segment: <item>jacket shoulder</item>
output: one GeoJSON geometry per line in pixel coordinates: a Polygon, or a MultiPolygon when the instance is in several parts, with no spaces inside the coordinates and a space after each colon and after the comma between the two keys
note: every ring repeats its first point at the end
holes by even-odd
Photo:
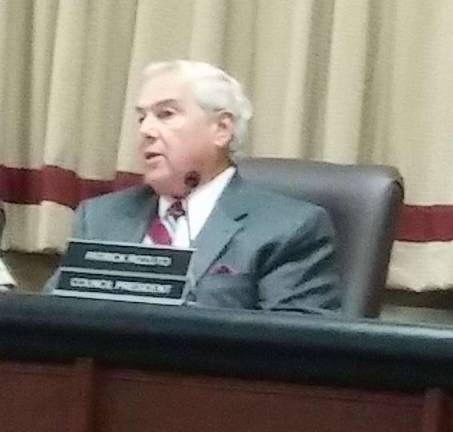
{"type": "Polygon", "coordinates": [[[288,216],[293,212],[299,213],[300,212],[317,214],[327,212],[324,208],[317,204],[302,198],[298,198],[258,185],[244,181],[244,191],[250,198],[251,202],[252,202],[261,209],[266,209],[267,214],[271,208],[288,216]]]}
{"type": "Polygon", "coordinates": [[[83,207],[91,209],[105,209],[111,207],[115,207],[119,205],[123,206],[141,199],[147,196],[152,196],[153,191],[144,185],[137,185],[125,189],[104,194],[96,197],[85,199],[80,203],[80,207],[83,207]]]}

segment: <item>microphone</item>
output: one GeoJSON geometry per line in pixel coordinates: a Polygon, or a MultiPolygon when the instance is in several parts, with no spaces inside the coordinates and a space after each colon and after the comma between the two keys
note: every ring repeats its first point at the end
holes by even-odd
{"type": "Polygon", "coordinates": [[[187,190],[185,196],[189,195],[191,191],[199,185],[201,178],[201,177],[198,171],[193,170],[188,172],[187,172],[184,177],[184,185],[186,186],[187,190]]]}

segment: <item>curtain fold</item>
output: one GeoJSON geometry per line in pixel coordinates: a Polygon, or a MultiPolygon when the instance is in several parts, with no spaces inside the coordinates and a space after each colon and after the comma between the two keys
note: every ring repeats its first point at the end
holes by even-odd
{"type": "Polygon", "coordinates": [[[396,0],[70,0],[0,0],[0,198],[5,199],[8,221],[3,248],[27,251],[62,251],[70,230],[74,208],[81,199],[140,181],[137,154],[137,124],[133,108],[141,82],[142,68],[151,61],[179,58],[207,61],[220,65],[242,82],[253,103],[255,114],[250,127],[247,149],[251,155],[316,159],[342,163],[366,163],[389,164],[398,167],[406,182],[406,206],[402,209],[398,237],[391,263],[389,285],[418,290],[453,288],[452,260],[453,250],[453,61],[452,1],[396,0]]]}

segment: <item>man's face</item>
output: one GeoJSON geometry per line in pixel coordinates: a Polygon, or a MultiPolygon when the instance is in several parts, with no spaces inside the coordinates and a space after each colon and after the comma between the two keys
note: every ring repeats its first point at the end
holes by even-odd
{"type": "Polygon", "coordinates": [[[146,82],[142,89],[137,106],[141,143],[140,150],[144,167],[144,181],[154,189],[159,195],[168,195],[177,196],[186,194],[187,188],[184,184],[184,177],[188,172],[195,171],[201,176],[201,182],[207,181],[219,172],[226,166],[228,158],[226,149],[229,139],[225,140],[223,134],[224,125],[219,115],[206,113],[196,102],[189,87],[180,76],[174,73],[168,73],[153,78],[146,82]]]}

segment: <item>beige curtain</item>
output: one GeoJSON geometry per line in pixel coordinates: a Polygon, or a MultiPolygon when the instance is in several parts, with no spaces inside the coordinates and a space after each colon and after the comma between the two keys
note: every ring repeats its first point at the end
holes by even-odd
{"type": "Polygon", "coordinates": [[[254,105],[255,114],[249,133],[248,150],[254,156],[302,157],[344,163],[383,163],[398,166],[406,181],[406,207],[403,213],[401,232],[392,257],[389,285],[416,289],[453,288],[453,54],[453,0],[24,0],[0,0],[0,194],[7,202],[8,225],[3,244],[3,248],[30,251],[61,251],[69,234],[73,213],[71,207],[85,196],[111,188],[120,173],[137,173],[136,146],[136,122],[132,108],[139,88],[142,69],[149,61],[176,58],[187,58],[217,63],[242,81],[254,105]]]}

